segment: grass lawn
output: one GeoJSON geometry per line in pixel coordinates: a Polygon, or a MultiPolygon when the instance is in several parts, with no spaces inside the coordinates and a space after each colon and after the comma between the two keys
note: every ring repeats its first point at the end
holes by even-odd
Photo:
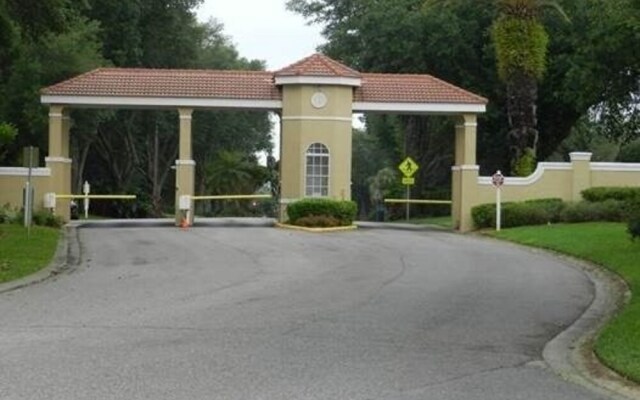
{"type": "Polygon", "coordinates": [[[0,283],[6,282],[20,278],[36,272],[45,267],[50,263],[53,257],[61,234],[59,229],[36,226],[32,227],[30,237],[27,236],[27,229],[20,225],[12,224],[0,224],[0,283]]]}
{"type": "Polygon", "coordinates": [[[640,383],[640,241],[632,242],[626,231],[626,225],[621,223],[582,223],[580,224],[563,224],[512,228],[491,234],[496,237],[528,245],[550,249],[599,264],[622,276],[628,284],[633,294],[632,298],[627,307],[606,326],[600,334],[595,345],[595,352],[606,365],[633,380],[640,383]]]}
{"type": "Polygon", "coordinates": [[[452,221],[451,216],[442,216],[438,217],[418,218],[408,220],[402,219],[392,222],[401,223],[407,223],[419,225],[434,225],[443,227],[448,228],[452,228],[452,221]]]}

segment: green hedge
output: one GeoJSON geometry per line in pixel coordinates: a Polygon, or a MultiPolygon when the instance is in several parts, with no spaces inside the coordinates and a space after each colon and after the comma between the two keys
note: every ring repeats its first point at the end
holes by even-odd
{"type": "Polygon", "coordinates": [[[574,223],[579,222],[605,221],[614,222],[625,222],[628,215],[627,208],[627,202],[613,199],[608,200],[597,202],[591,202],[585,201],[567,204],[561,214],[561,221],[574,223]]]}
{"type": "MultiPolygon", "coordinates": [[[[302,222],[309,227],[309,217],[330,217],[336,219],[340,226],[348,226],[352,224],[357,214],[357,206],[355,202],[349,201],[344,201],[321,198],[313,198],[296,201],[287,206],[287,213],[289,217],[289,223],[297,225],[299,219],[306,218],[302,222]]],[[[323,218],[323,223],[326,221],[323,218]]]]}
{"type": "Polygon", "coordinates": [[[640,198],[636,198],[628,203],[628,232],[632,239],[636,239],[640,237],[640,198]]]}
{"type": "Polygon", "coordinates": [[[596,187],[588,189],[581,192],[582,196],[586,201],[593,202],[602,202],[609,200],[627,201],[635,199],[640,199],[640,187],[596,187]]]}
{"type": "MultiPolygon", "coordinates": [[[[507,202],[502,205],[502,221],[501,226],[506,228],[529,225],[538,225],[559,222],[575,223],[579,222],[600,221],[622,222],[628,220],[630,214],[628,202],[610,199],[602,202],[589,202],[585,201],[573,203],[566,203],[559,199],[544,199],[521,202],[507,202]]],[[[495,215],[495,204],[484,204],[472,208],[472,215],[476,228],[488,228],[495,227],[496,222],[495,215]]]]}
{"type": "MultiPolygon", "coordinates": [[[[527,225],[538,225],[560,221],[560,215],[565,205],[561,199],[549,198],[551,199],[539,199],[520,202],[508,202],[502,203],[502,217],[501,226],[506,228],[527,225]]],[[[495,227],[496,223],[496,205],[493,203],[476,206],[472,208],[472,216],[476,228],[486,228],[495,227]]]]}

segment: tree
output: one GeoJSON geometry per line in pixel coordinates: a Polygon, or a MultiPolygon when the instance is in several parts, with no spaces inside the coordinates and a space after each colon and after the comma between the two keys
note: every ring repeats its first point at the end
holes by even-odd
{"type": "Polygon", "coordinates": [[[17,129],[13,125],[6,123],[0,123],[0,160],[2,159],[7,151],[7,146],[14,140],[17,135],[17,129]]]}
{"type": "MultiPolygon", "coordinates": [[[[312,23],[322,24],[327,43],[321,47],[327,54],[361,71],[429,73],[489,98],[488,110],[479,120],[478,135],[478,159],[482,173],[490,173],[498,169],[508,171],[511,166],[507,88],[498,75],[495,44],[492,33],[500,15],[498,5],[501,0],[291,0],[287,4],[294,11],[303,15],[312,23]]],[[[534,81],[538,91],[537,101],[538,133],[536,157],[545,160],[571,132],[574,125],[595,106],[604,105],[608,107],[607,115],[616,116],[609,111],[624,110],[617,115],[628,116],[639,91],[638,85],[640,53],[627,50],[636,47],[640,26],[640,8],[635,0],[602,0],[558,1],[562,8],[572,18],[569,24],[555,12],[543,12],[545,1],[529,1],[540,6],[537,21],[544,29],[548,38],[544,79],[534,81]]],[[[634,132],[630,122],[617,118],[625,123],[625,132],[634,132]]],[[[613,134],[619,134],[621,129],[608,129],[613,134]]]]}
{"type": "MultiPolygon", "coordinates": [[[[492,36],[495,47],[498,74],[506,86],[510,147],[512,165],[522,165],[524,158],[535,156],[538,143],[537,116],[538,82],[542,79],[546,71],[549,36],[540,19],[540,15],[545,5],[553,5],[557,11],[566,16],[557,4],[541,0],[497,0],[499,15],[492,27],[492,36]]],[[[523,176],[534,171],[529,167],[519,171],[523,176]]]]}
{"type": "MultiPolygon", "coordinates": [[[[255,158],[236,151],[221,151],[216,158],[205,166],[206,176],[206,184],[207,188],[210,193],[222,195],[247,194],[252,194],[262,186],[267,180],[269,176],[267,168],[260,166],[255,158]]],[[[236,200],[231,200],[232,208],[238,212],[241,208],[240,203],[236,200]]],[[[225,207],[219,205],[217,211],[222,211],[225,207]]]]}

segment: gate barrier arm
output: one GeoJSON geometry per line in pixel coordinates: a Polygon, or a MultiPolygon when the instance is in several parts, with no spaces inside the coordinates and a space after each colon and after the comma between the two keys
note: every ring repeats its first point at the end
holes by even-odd
{"type": "Polygon", "coordinates": [[[192,196],[191,199],[195,201],[200,200],[223,200],[246,199],[268,199],[273,197],[268,194],[264,195],[222,195],[200,196],[192,196]]]}
{"type": "Polygon", "coordinates": [[[437,205],[439,204],[448,205],[452,204],[452,201],[448,200],[430,200],[408,199],[384,199],[385,204],[386,203],[398,203],[407,204],[405,203],[414,204],[432,204],[437,205]]]}

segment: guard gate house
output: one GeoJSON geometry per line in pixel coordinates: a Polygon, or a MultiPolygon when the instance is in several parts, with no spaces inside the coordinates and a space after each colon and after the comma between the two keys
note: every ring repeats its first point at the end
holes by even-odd
{"type": "MultiPolygon", "coordinates": [[[[179,217],[178,204],[180,196],[194,196],[195,162],[192,158],[191,130],[193,109],[273,111],[281,117],[281,219],[288,203],[304,197],[321,196],[337,199],[351,199],[352,113],[385,113],[433,115],[451,115],[457,118],[455,134],[455,161],[452,186],[452,214],[456,228],[465,231],[472,228],[471,211],[473,193],[477,185],[479,168],[476,164],[476,116],[486,110],[486,99],[428,75],[360,73],[322,54],[315,54],[277,71],[237,71],[100,68],[43,89],[41,103],[49,105],[49,152],[46,162],[50,170],[49,191],[57,193],[69,193],[71,189],[71,160],[69,156],[69,110],[77,107],[175,109],[179,117],[179,157],[176,161],[176,222],[179,217]]],[[[69,201],[58,201],[55,212],[69,220],[69,201]]],[[[193,211],[193,202],[186,205],[193,211]]]]}

